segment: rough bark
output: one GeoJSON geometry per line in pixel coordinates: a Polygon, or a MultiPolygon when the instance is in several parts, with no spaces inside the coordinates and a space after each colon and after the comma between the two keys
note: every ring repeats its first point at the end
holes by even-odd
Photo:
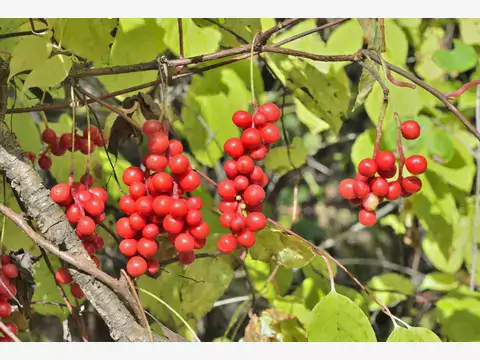
{"type": "MultiPolygon", "coordinates": [[[[63,211],[49,196],[49,190],[44,187],[41,179],[18,144],[14,136],[9,130],[4,121],[7,104],[7,90],[8,64],[0,59],[0,167],[4,170],[13,190],[17,193],[18,197],[23,204],[29,217],[36,222],[39,229],[47,240],[56,245],[61,249],[68,252],[77,259],[93,263],[69,223],[63,211]]],[[[83,291],[86,297],[96,309],[107,325],[114,340],[125,341],[148,341],[148,335],[146,331],[136,320],[115,292],[94,277],[76,270],[72,267],[72,275],[83,291]]],[[[170,341],[165,338],[156,336],[156,341],[170,341]]]]}

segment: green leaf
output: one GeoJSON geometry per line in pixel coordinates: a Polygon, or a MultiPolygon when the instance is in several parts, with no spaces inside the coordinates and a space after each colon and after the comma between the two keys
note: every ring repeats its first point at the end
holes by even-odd
{"type": "Polygon", "coordinates": [[[427,274],[422,281],[419,289],[422,290],[449,291],[454,289],[459,286],[459,282],[455,276],[456,275],[446,273],[438,272],[434,271],[434,272],[427,274]]]}
{"type": "Polygon", "coordinates": [[[361,160],[365,158],[372,158],[375,140],[376,133],[375,129],[367,129],[357,137],[352,147],[351,152],[351,160],[354,165],[356,170],[361,160]]]}
{"type": "Polygon", "coordinates": [[[38,87],[43,89],[59,85],[67,76],[72,66],[72,61],[69,56],[61,55],[54,55],[53,57],[37,65],[28,76],[25,82],[23,90],[24,91],[32,87],[38,87]]]}
{"type": "MultiPolygon", "coordinates": [[[[398,25],[396,23],[394,19],[384,19],[385,28],[386,50],[387,50],[384,54],[384,59],[389,62],[402,68],[405,68],[405,66],[408,54],[408,40],[406,35],[402,28],[398,25]]],[[[391,87],[391,91],[394,87],[396,86],[391,87]]],[[[397,104],[396,100],[394,104],[397,104]]]]}
{"type": "Polygon", "coordinates": [[[33,69],[38,65],[46,61],[50,55],[51,49],[51,45],[48,41],[48,35],[42,36],[31,36],[23,37],[16,46],[12,53],[12,57],[10,63],[10,72],[8,80],[9,80],[15,75],[24,71],[33,69]]]}
{"type": "Polygon", "coordinates": [[[475,49],[471,46],[465,44],[458,40],[453,40],[454,44],[454,50],[438,50],[434,53],[433,58],[436,64],[446,71],[449,72],[463,72],[468,70],[476,66],[478,61],[477,55],[475,49]]]}
{"type": "Polygon", "coordinates": [[[417,327],[411,327],[407,329],[398,327],[393,330],[393,331],[388,338],[386,342],[441,342],[440,338],[436,334],[430,330],[425,328],[417,327]]]}
{"type": "MultiPolygon", "coordinates": [[[[334,28],[327,41],[325,51],[321,53],[330,54],[352,54],[362,48],[363,42],[363,37],[360,25],[354,18],[334,28]]],[[[330,64],[331,69],[338,69],[347,65],[350,62],[335,62],[330,64]]]]}
{"type": "MultiPolygon", "coordinates": [[[[402,275],[395,273],[385,273],[372,278],[367,282],[367,286],[372,290],[373,294],[387,306],[396,306],[398,303],[407,299],[407,295],[414,295],[414,287],[411,280],[402,275]]],[[[372,311],[379,310],[380,306],[372,300],[368,308],[372,311]]]]}
{"type": "Polygon", "coordinates": [[[312,318],[307,328],[307,336],[309,342],[376,342],[375,334],[371,325],[368,319],[360,308],[348,298],[335,292],[331,292],[316,305],[312,312],[312,318]]]}
{"type": "Polygon", "coordinates": [[[330,125],[326,122],[317,116],[303,105],[301,101],[296,98],[293,99],[295,105],[295,109],[298,120],[308,127],[311,132],[305,135],[313,134],[317,134],[323,131],[330,129],[330,125]]]}
{"type": "Polygon", "coordinates": [[[469,45],[480,44],[480,19],[476,18],[460,18],[458,20],[460,28],[460,32],[461,38],[464,43],[469,45]]]}
{"type": "Polygon", "coordinates": [[[452,159],[455,153],[455,150],[451,136],[442,130],[435,130],[426,134],[425,135],[425,141],[427,148],[429,152],[432,157],[438,157],[440,161],[447,163],[452,159]]]}
{"type": "MultiPolygon", "coordinates": [[[[257,32],[261,31],[261,19],[257,18],[223,18],[221,19],[217,19],[223,26],[224,28],[228,29],[237,34],[250,43],[253,39],[253,37],[257,32]]],[[[216,27],[222,34],[221,45],[227,47],[231,47],[238,46],[240,42],[233,34],[223,29],[212,24],[211,26],[216,27]]]]}
{"type": "MultiPolygon", "coordinates": [[[[376,82],[375,78],[370,71],[363,67],[358,87],[358,91],[354,106],[352,112],[364,103],[368,97],[371,93],[376,82]]],[[[379,66],[371,60],[367,59],[367,63],[369,64],[371,69],[378,72],[379,66]]]]}
{"type": "MultiPolygon", "coordinates": [[[[307,278],[329,278],[328,269],[324,259],[320,256],[316,255],[306,266],[302,267],[302,271],[307,278]]],[[[328,260],[332,269],[333,276],[335,276],[337,272],[337,267],[335,263],[330,260],[328,260]]]]}
{"type": "Polygon", "coordinates": [[[68,19],[58,19],[54,25],[54,30],[56,39],[63,47],[68,49],[80,56],[94,62],[103,63],[108,63],[110,50],[109,45],[113,43],[113,38],[111,35],[112,30],[117,26],[117,19],[99,18],[95,19],[79,18],[70,18],[68,19]]]}
{"type": "Polygon", "coordinates": [[[273,171],[281,175],[286,173],[305,164],[307,155],[307,151],[305,147],[301,138],[295,137],[289,147],[285,146],[275,147],[271,149],[267,156],[265,160],[265,168],[273,171]]]}
{"type": "Polygon", "coordinates": [[[446,33],[443,29],[436,27],[428,27],[425,31],[422,43],[417,52],[415,53],[417,60],[415,67],[416,72],[422,77],[428,80],[440,79],[446,72],[438,66],[432,58],[435,52],[440,48],[446,33]]]}
{"type": "Polygon", "coordinates": [[[358,21],[361,27],[365,37],[368,43],[368,48],[379,52],[381,51],[382,43],[382,35],[378,19],[370,18],[359,18],[358,21]]]}

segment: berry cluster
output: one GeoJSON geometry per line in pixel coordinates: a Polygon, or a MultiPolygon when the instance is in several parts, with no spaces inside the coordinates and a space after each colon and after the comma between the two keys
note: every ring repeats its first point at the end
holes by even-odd
{"type": "MultiPolygon", "coordinates": [[[[11,304],[7,301],[16,296],[17,291],[15,286],[9,280],[18,277],[18,269],[16,265],[11,262],[11,257],[3,253],[0,257],[0,319],[9,317],[12,312],[11,304]]],[[[5,322],[6,327],[15,335],[18,333],[18,329],[15,323],[11,322],[5,322]]],[[[12,340],[0,329],[0,337],[0,342],[11,342],[12,340]]]]}
{"type": "MultiPolygon", "coordinates": [[[[375,210],[379,204],[386,200],[395,200],[401,197],[408,197],[421,190],[422,184],[421,180],[416,176],[425,172],[427,168],[427,160],[422,155],[412,155],[403,162],[403,151],[400,157],[399,174],[396,180],[391,180],[397,173],[396,157],[393,153],[386,151],[380,151],[371,158],[366,158],[360,161],[355,179],[345,179],[340,182],[339,187],[339,192],[342,197],[349,200],[352,205],[361,207],[358,218],[360,223],[365,226],[373,226],[376,222],[376,215],[375,210]],[[412,175],[404,178],[402,175],[402,170],[404,165],[412,175]]],[[[420,134],[420,127],[418,123],[412,119],[403,123],[401,127],[401,133],[404,139],[413,140],[418,138],[420,134]]]]}
{"type": "MultiPolygon", "coordinates": [[[[88,129],[85,128],[82,135],[76,134],[74,140],[71,133],[64,133],[59,137],[53,129],[47,127],[42,134],[42,140],[48,146],[39,154],[38,163],[39,167],[44,170],[48,170],[52,165],[52,159],[47,155],[50,153],[56,156],[60,156],[64,155],[66,151],[79,151],[86,155],[93,152],[97,146],[103,146],[104,142],[99,130],[97,127],[92,125],[90,128],[90,148],[89,150],[88,133],[88,129]]],[[[33,153],[27,152],[26,154],[33,163],[36,157],[33,153]]]]}
{"type": "MultiPolygon", "coordinates": [[[[103,248],[104,243],[103,239],[100,235],[95,233],[96,224],[102,223],[105,218],[104,208],[108,198],[107,192],[101,187],[89,188],[93,183],[93,178],[86,174],[81,179],[80,183],[74,183],[71,185],[63,183],[59,183],[51,189],[50,193],[51,199],[61,206],[66,207],[65,213],[68,220],[75,229],[77,236],[80,238],[85,249],[98,267],[100,263],[99,259],[95,256],[95,252],[103,248]]],[[[71,293],[76,298],[82,298],[84,295],[78,284],[72,282],[72,277],[68,270],[64,268],[59,268],[56,273],[56,278],[59,283],[64,284],[71,284],[71,293]]]]}
{"type": "Polygon", "coordinates": [[[280,139],[280,131],[274,124],[280,117],[280,110],[274,103],[265,103],[254,112],[253,116],[248,112],[241,110],[234,113],[232,117],[233,124],[243,129],[240,138],[232,138],[227,140],[224,145],[224,150],[233,160],[225,161],[224,168],[227,179],[220,182],[217,189],[218,193],[222,199],[219,204],[219,208],[222,213],[220,220],[222,226],[230,229],[231,233],[220,237],[217,244],[218,249],[223,253],[232,253],[238,245],[248,248],[255,244],[255,232],[264,228],[266,224],[266,218],[262,212],[265,195],[264,187],[268,184],[268,177],[259,166],[255,165],[254,161],[261,161],[266,157],[271,145],[280,139]],[[243,215],[243,210],[250,212],[247,216],[243,215]]]}
{"type": "Polygon", "coordinates": [[[119,246],[120,252],[130,258],[127,263],[127,272],[135,278],[147,272],[154,275],[159,269],[159,263],[153,258],[158,250],[157,236],[165,232],[177,251],[179,260],[182,264],[191,264],[195,258],[194,250],[203,248],[206,242],[206,238],[210,230],[208,224],[202,220],[201,210],[203,201],[198,197],[184,197],[184,193],[194,191],[200,184],[200,177],[192,168],[187,157],[182,154],[183,148],[181,142],[169,139],[162,129],[162,124],[156,120],[148,120],[144,123],[142,131],[148,138],[147,144],[149,151],[142,157],[142,164],[146,167],[145,171],[137,167],[130,167],[125,170],[122,176],[122,180],[129,188],[129,195],[123,196],[119,202],[119,209],[129,217],[124,217],[118,220],[116,224],[117,235],[124,239],[119,246]]]}

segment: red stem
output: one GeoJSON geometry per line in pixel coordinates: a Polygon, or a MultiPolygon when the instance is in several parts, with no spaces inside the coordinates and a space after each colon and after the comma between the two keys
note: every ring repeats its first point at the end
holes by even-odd
{"type": "Polygon", "coordinates": [[[390,71],[390,69],[386,68],[386,75],[389,81],[393,84],[400,87],[405,87],[413,89],[415,89],[417,85],[409,83],[396,80],[391,74],[390,71]]]}
{"type": "Polygon", "coordinates": [[[461,87],[460,89],[454,92],[447,92],[444,94],[449,100],[453,100],[457,97],[461,95],[466,91],[475,86],[480,85],[480,80],[476,80],[471,82],[470,82],[461,87]]]}
{"type": "Polygon", "coordinates": [[[388,100],[385,99],[382,104],[382,109],[381,107],[380,115],[376,130],[376,139],[372,158],[375,159],[380,149],[380,146],[382,134],[382,128],[383,122],[388,104],[388,100]]]}

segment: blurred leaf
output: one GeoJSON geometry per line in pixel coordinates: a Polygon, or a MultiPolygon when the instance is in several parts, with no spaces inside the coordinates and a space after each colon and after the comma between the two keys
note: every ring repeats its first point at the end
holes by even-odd
{"type": "MultiPolygon", "coordinates": [[[[363,37],[360,25],[357,20],[351,19],[334,28],[327,41],[325,51],[321,53],[330,54],[353,54],[363,47],[363,37]]],[[[350,62],[333,62],[329,64],[331,68],[336,69],[346,66],[350,62]]]]}
{"type": "MultiPolygon", "coordinates": [[[[404,276],[396,273],[385,273],[372,278],[367,282],[367,286],[371,289],[373,294],[387,306],[396,306],[398,303],[407,299],[407,295],[414,295],[414,288],[412,282],[404,276]]],[[[370,310],[373,311],[381,309],[379,305],[372,300],[369,306],[370,310]]]]}
{"type": "Polygon", "coordinates": [[[480,44],[480,19],[476,18],[460,18],[458,20],[460,28],[460,32],[461,38],[464,43],[469,45],[480,44]]]}
{"type": "Polygon", "coordinates": [[[57,86],[66,78],[72,66],[72,61],[69,56],[61,55],[54,55],[49,59],[37,65],[28,76],[24,84],[23,93],[29,88],[36,87],[43,88],[41,89],[57,86]]]}
{"type": "Polygon", "coordinates": [[[278,146],[271,149],[267,156],[265,160],[265,168],[273,171],[281,175],[300,167],[305,164],[307,155],[307,151],[305,147],[301,138],[295,137],[289,147],[285,146],[278,146]]]}
{"type": "Polygon", "coordinates": [[[424,278],[421,284],[419,289],[422,290],[449,291],[454,289],[459,286],[459,282],[455,276],[451,274],[439,272],[434,271],[434,272],[427,274],[424,278]]]}
{"type": "Polygon", "coordinates": [[[242,341],[249,342],[295,342],[304,341],[305,337],[305,332],[294,316],[283,313],[276,309],[268,309],[261,312],[260,316],[254,315],[251,317],[250,321],[245,330],[245,335],[242,341]]]}
{"type": "Polygon", "coordinates": [[[446,133],[442,130],[435,130],[424,135],[427,148],[431,156],[438,157],[447,163],[453,158],[455,151],[454,147],[453,142],[450,135],[446,133]]]}
{"type": "Polygon", "coordinates": [[[306,108],[301,101],[294,97],[295,110],[299,121],[309,128],[310,131],[311,132],[305,135],[312,134],[316,134],[329,129],[330,128],[329,124],[317,116],[306,108]]]}
{"type": "Polygon", "coordinates": [[[417,60],[415,68],[419,75],[427,80],[431,80],[441,78],[446,72],[438,66],[432,58],[435,52],[440,48],[442,48],[443,40],[445,36],[445,32],[443,29],[436,27],[428,27],[423,35],[423,41],[419,49],[416,53],[417,60]]]}
{"type": "Polygon", "coordinates": [[[368,48],[377,51],[375,52],[380,52],[382,47],[382,34],[380,26],[378,19],[372,18],[359,18],[358,21],[362,28],[363,32],[368,44],[368,48]]]}
{"type": "MultiPolygon", "coordinates": [[[[375,78],[370,71],[363,67],[358,88],[358,92],[352,112],[364,103],[365,101],[371,93],[376,82],[375,78]]],[[[366,61],[366,63],[371,66],[369,67],[378,73],[379,65],[378,65],[368,58],[366,61]]]]}
{"type": "Polygon", "coordinates": [[[375,140],[376,133],[375,129],[368,129],[359,135],[358,135],[352,147],[351,152],[351,160],[354,165],[356,170],[361,160],[365,158],[372,158],[375,140]]]}
{"type": "Polygon", "coordinates": [[[386,342],[441,342],[437,335],[428,329],[424,328],[416,327],[411,327],[407,329],[398,327],[393,330],[393,331],[388,338],[386,342]]]}
{"type": "Polygon", "coordinates": [[[406,229],[404,224],[401,220],[397,215],[390,214],[380,219],[380,224],[383,226],[390,226],[397,235],[402,235],[406,233],[406,229]]]}
{"type": "Polygon", "coordinates": [[[458,40],[453,39],[455,49],[451,50],[438,50],[434,53],[433,58],[436,64],[446,71],[449,72],[463,72],[468,70],[476,66],[478,61],[477,55],[475,49],[471,46],[465,44],[458,40]]]}
{"type": "Polygon", "coordinates": [[[8,80],[9,80],[15,75],[26,70],[31,70],[47,60],[51,51],[51,45],[48,41],[48,34],[43,36],[31,36],[23,37],[16,46],[12,53],[12,57],[10,61],[10,72],[8,80]]]}
{"type": "MultiPolygon", "coordinates": [[[[224,28],[231,30],[233,33],[237,34],[251,44],[253,37],[256,33],[261,31],[261,20],[258,18],[224,18],[215,20],[220,21],[224,28]]],[[[219,27],[218,26],[218,30],[222,33],[222,38],[220,44],[226,47],[231,47],[238,46],[240,42],[233,34],[219,27]]],[[[216,27],[216,25],[211,24],[212,27],[216,27]]]]}
{"type": "MultiPolygon", "coordinates": [[[[385,39],[387,51],[383,55],[384,59],[389,62],[402,68],[406,68],[406,62],[408,54],[408,40],[405,33],[401,27],[395,23],[395,19],[388,19],[388,18],[384,20],[385,26],[385,39]]],[[[398,87],[393,86],[389,88],[391,90],[398,87]]],[[[396,100],[394,104],[397,104],[396,100]]]]}
{"type": "Polygon", "coordinates": [[[375,334],[369,321],[361,309],[346,297],[335,292],[331,292],[316,305],[312,312],[312,317],[307,329],[308,342],[376,342],[375,334]]]}

